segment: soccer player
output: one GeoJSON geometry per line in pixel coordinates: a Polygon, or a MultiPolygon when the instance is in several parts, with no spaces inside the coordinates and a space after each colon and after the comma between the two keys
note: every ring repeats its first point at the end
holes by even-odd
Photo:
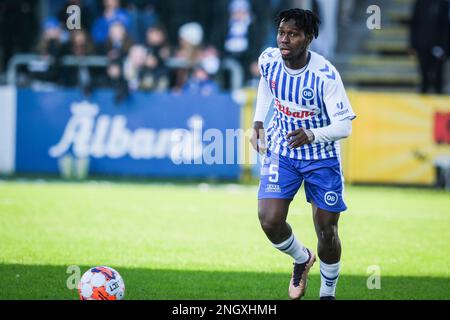
{"type": "Polygon", "coordinates": [[[280,13],[277,20],[278,26],[277,42],[279,48],[267,48],[258,59],[261,76],[258,91],[253,134],[251,141],[253,146],[263,157],[258,198],[258,213],[261,227],[274,247],[292,257],[294,261],[293,270],[288,292],[291,299],[299,299],[305,294],[308,273],[316,259],[314,252],[304,247],[295,235],[286,220],[290,204],[303,182],[307,201],[311,204],[314,224],[318,240],[318,255],[320,259],[321,287],[320,286],[320,300],[334,300],[340,269],[341,246],[338,234],[338,221],[341,213],[347,209],[343,196],[344,184],[341,165],[339,140],[351,135],[352,121],[355,117],[339,74],[333,65],[323,57],[308,49],[311,42],[318,37],[320,20],[314,13],[308,10],[290,9],[280,13]],[[263,123],[273,101],[274,113],[270,126],[265,133],[263,123]]]}

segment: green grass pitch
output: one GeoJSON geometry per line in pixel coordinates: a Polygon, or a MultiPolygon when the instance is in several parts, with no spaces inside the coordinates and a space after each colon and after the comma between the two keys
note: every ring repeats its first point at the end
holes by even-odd
{"type": "MultiPolygon", "coordinates": [[[[120,272],[126,284],[125,299],[286,299],[292,264],[291,259],[273,248],[260,228],[256,212],[256,187],[225,185],[213,186],[112,183],[47,183],[2,181],[0,188],[0,299],[78,299],[77,291],[67,289],[67,266],[78,265],[84,273],[89,267],[100,265],[111,266],[120,272]]],[[[340,219],[340,234],[343,247],[342,268],[337,290],[337,299],[450,299],[450,195],[444,192],[422,189],[411,189],[349,186],[346,190],[346,199],[349,209],[340,219]],[[367,271],[370,266],[379,266],[381,274],[381,288],[369,290],[366,284],[370,275],[367,271]]],[[[292,205],[288,219],[298,237],[307,246],[316,249],[316,242],[310,208],[301,189],[292,205]]],[[[308,289],[305,299],[317,299],[320,285],[319,262],[311,270],[308,289]]]]}

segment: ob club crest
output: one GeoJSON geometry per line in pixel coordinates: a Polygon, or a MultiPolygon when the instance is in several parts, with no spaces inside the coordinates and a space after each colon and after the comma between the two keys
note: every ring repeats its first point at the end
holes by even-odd
{"type": "Polygon", "coordinates": [[[315,95],[314,96],[314,91],[310,88],[305,88],[304,90],[303,88],[302,94],[302,98],[306,100],[310,100],[314,99],[315,95]]]}

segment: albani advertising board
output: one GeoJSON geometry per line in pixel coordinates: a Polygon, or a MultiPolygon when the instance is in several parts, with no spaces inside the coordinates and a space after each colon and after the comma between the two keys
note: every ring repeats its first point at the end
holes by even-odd
{"type": "Polygon", "coordinates": [[[107,90],[99,90],[87,99],[80,94],[79,90],[61,89],[53,91],[37,91],[30,89],[17,89],[16,96],[17,107],[10,108],[16,117],[14,151],[14,167],[12,171],[16,173],[36,173],[57,174],[60,170],[60,160],[69,155],[75,159],[88,159],[90,175],[113,175],[126,176],[190,178],[212,177],[230,179],[238,179],[241,171],[238,152],[241,136],[240,131],[240,106],[227,94],[206,96],[144,93],[134,93],[125,101],[119,105],[114,104],[114,92],[107,90]]]}

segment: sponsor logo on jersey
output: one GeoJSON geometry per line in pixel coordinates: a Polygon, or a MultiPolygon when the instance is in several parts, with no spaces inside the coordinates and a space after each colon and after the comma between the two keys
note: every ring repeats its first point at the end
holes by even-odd
{"type": "Polygon", "coordinates": [[[337,109],[342,111],[337,112],[332,116],[334,117],[342,116],[350,112],[348,108],[347,107],[344,111],[345,106],[343,102],[339,102],[341,103],[337,103],[337,109]]]}
{"type": "Polygon", "coordinates": [[[346,109],[344,110],[336,113],[332,116],[335,117],[342,116],[350,112],[349,109],[346,109]]]}
{"type": "Polygon", "coordinates": [[[316,113],[312,111],[303,110],[299,111],[293,111],[287,106],[282,105],[278,100],[275,100],[275,105],[280,112],[288,116],[296,118],[301,119],[309,118],[316,115],[316,113]]]}

